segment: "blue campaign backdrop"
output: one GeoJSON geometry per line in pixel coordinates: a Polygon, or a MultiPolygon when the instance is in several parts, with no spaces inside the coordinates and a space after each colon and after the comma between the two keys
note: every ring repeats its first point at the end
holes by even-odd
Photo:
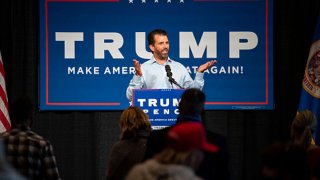
{"type": "Polygon", "coordinates": [[[180,62],[188,68],[193,78],[197,67],[209,60],[215,59],[219,62],[204,74],[205,84],[203,91],[207,95],[206,109],[273,109],[273,0],[237,0],[233,1],[215,0],[99,0],[92,1],[87,0],[40,0],[40,110],[121,110],[129,106],[125,93],[130,80],[134,76],[132,59],[137,59],[142,63],[151,57],[147,44],[146,35],[153,29],[159,28],[167,30],[170,43],[170,58],[180,62]]]}

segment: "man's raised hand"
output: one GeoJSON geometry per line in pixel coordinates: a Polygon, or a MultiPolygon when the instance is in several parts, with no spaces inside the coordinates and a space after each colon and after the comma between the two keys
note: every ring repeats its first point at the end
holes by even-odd
{"type": "Polygon", "coordinates": [[[135,70],[135,74],[138,76],[142,76],[141,65],[138,60],[134,59],[133,58],[133,62],[135,70]]]}
{"type": "Polygon", "coordinates": [[[199,66],[198,71],[198,72],[202,73],[206,70],[210,68],[212,66],[217,63],[217,60],[213,60],[206,62],[206,63],[199,66]]]}

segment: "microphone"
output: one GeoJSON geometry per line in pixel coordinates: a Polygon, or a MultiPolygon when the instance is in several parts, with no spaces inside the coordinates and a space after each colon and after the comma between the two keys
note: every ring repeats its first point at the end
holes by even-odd
{"type": "Polygon", "coordinates": [[[171,69],[169,65],[165,65],[165,69],[167,73],[167,77],[168,77],[170,82],[172,83],[173,81],[171,69]]]}
{"type": "Polygon", "coordinates": [[[173,83],[179,87],[179,88],[183,89],[174,79],[172,76],[172,74],[171,69],[169,65],[165,65],[165,69],[167,73],[168,79],[169,77],[169,82],[172,84],[173,83]]]}

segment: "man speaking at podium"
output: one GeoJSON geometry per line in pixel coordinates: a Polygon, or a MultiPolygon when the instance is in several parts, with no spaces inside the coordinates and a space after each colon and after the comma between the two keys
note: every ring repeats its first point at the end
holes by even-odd
{"type": "Polygon", "coordinates": [[[126,92],[127,97],[131,102],[132,98],[132,89],[168,89],[191,88],[197,88],[202,90],[204,83],[204,71],[212,66],[218,62],[216,60],[212,60],[207,62],[199,67],[193,81],[185,66],[180,63],[170,59],[168,55],[169,51],[169,42],[167,34],[165,30],[159,29],[155,29],[148,34],[148,41],[149,47],[153,55],[151,59],[142,64],[137,60],[133,60],[135,70],[135,74],[130,82],[126,92]]]}

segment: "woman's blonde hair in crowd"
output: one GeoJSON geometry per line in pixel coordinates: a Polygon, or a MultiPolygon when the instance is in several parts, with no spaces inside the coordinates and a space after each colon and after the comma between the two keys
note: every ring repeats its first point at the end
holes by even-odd
{"type": "Polygon", "coordinates": [[[291,127],[291,139],[294,144],[296,144],[304,146],[306,148],[307,148],[311,145],[312,141],[312,130],[316,125],[316,118],[314,114],[311,111],[307,110],[302,110],[304,111],[298,111],[296,115],[293,120],[291,127]]]}
{"type": "Polygon", "coordinates": [[[126,139],[135,136],[136,133],[141,130],[146,130],[147,132],[151,132],[151,124],[146,113],[141,109],[138,107],[130,106],[129,108],[125,109],[122,113],[120,117],[120,126],[121,134],[120,139],[126,139]]]}

